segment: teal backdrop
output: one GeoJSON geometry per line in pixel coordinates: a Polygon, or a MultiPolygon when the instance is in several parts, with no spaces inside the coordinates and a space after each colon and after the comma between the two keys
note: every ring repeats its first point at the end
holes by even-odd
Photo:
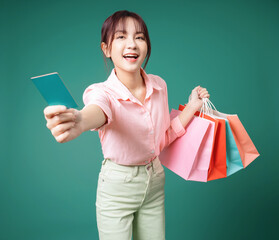
{"type": "Polygon", "coordinates": [[[46,103],[32,83],[30,77],[58,71],[79,104],[79,109],[83,108],[82,93],[89,84],[106,80],[108,74],[100,49],[100,32],[104,20],[115,11],[125,9],[136,12],[142,16],[148,27],[152,44],[152,54],[145,72],[161,76],[168,84],[170,110],[186,102],[191,91],[195,86],[200,85],[207,88],[211,95],[211,100],[220,112],[237,113],[261,155],[245,169],[227,178],[205,183],[186,181],[166,168],[166,238],[170,240],[266,239],[273,239],[278,236],[279,190],[278,124],[279,34],[279,0],[213,0],[133,1],[129,0],[83,1],[60,0],[36,1],[2,1],[0,3],[1,45],[1,119],[1,157],[0,240],[81,240],[98,239],[95,212],[97,178],[103,157],[97,132],[86,132],[73,141],[63,144],[57,143],[47,128],[43,113],[46,103]]]}

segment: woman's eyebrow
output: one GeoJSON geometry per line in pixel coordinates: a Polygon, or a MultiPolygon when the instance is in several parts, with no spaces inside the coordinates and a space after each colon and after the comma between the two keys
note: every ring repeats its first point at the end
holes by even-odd
{"type": "Polygon", "coordinates": [[[126,30],[118,30],[114,32],[117,33],[122,33],[126,34],[127,33],[126,30]]]}
{"type": "MultiPolygon", "coordinates": [[[[117,33],[122,33],[126,34],[128,32],[125,30],[119,30],[115,31],[115,35],[117,33]]],[[[145,33],[141,31],[137,31],[136,34],[143,34],[145,33]]]]}

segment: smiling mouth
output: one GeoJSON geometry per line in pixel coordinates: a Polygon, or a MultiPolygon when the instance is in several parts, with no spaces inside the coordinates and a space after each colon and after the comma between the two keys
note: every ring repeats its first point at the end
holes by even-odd
{"type": "Polygon", "coordinates": [[[126,56],[122,56],[126,59],[137,59],[139,57],[136,55],[132,56],[134,55],[128,55],[126,56]]]}

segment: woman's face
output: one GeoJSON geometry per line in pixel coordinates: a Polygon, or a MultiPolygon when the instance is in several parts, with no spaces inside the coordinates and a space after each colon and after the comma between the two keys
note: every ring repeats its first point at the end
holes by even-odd
{"type": "Polygon", "coordinates": [[[116,71],[119,70],[127,72],[135,72],[140,70],[141,65],[142,65],[147,54],[147,45],[144,34],[141,32],[137,32],[136,26],[133,18],[129,17],[126,20],[126,28],[124,31],[121,25],[116,27],[116,31],[112,41],[111,51],[108,50],[106,44],[102,44],[102,48],[106,56],[107,57],[111,57],[112,60],[116,69],[116,71]]]}

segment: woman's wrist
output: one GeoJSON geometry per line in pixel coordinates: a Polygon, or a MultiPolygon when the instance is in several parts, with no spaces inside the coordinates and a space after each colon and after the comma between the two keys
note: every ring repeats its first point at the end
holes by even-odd
{"type": "Polygon", "coordinates": [[[187,107],[187,111],[190,111],[194,114],[196,114],[194,113],[200,109],[200,106],[197,104],[193,103],[193,101],[189,101],[185,108],[187,107]]]}
{"type": "Polygon", "coordinates": [[[193,117],[196,111],[194,106],[191,105],[193,104],[188,103],[182,112],[180,113],[179,118],[183,127],[186,127],[188,123],[193,117]]]}

